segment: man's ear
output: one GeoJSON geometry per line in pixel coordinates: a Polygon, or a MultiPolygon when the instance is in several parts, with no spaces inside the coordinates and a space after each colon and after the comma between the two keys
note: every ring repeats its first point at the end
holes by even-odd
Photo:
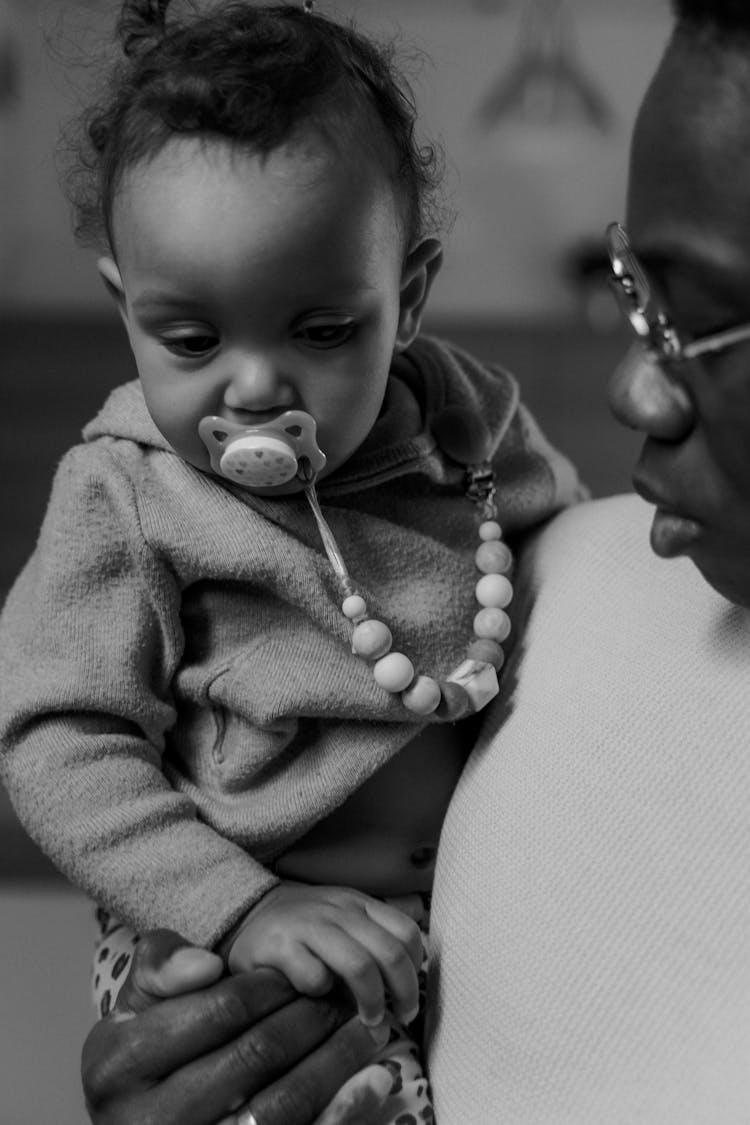
{"type": "Polygon", "coordinates": [[[124,287],[119,269],[111,256],[101,256],[97,262],[97,268],[107,290],[114,300],[126,328],[128,324],[124,287]]]}
{"type": "Polygon", "coordinates": [[[432,285],[442,264],[443,251],[441,242],[434,238],[427,238],[420,242],[408,253],[402,272],[400,298],[400,310],[396,344],[397,350],[402,350],[409,346],[419,332],[422,317],[432,285]]]}

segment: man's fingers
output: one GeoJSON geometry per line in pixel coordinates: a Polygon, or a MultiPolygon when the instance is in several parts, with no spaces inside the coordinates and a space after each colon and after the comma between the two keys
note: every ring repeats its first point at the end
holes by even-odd
{"type": "Polygon", "coordinates": [[[157,930],[144,935],[135,948],[129,974],[117,998],[114,1011],[121,1018],[144,1012],[158,1001],[206,986],[219,979],[223,972],[223,963],[217,955],[191,945],[177,934],[168,930],[157,930]]]}
{"type": "MultiPolygon", "coordinates": [[[[161,1000],[154,1006],[143,1008],[136,1018],[125,1018],[116,1011],[93,1027],[84,1045],[82,1060],[84,1087],[94,1103],[104,1102],[121,1092],[152,1088],[179,1069],[233,1041],[266,1017],[288,1003],[296,995],[290,984],[276,971],[269,969],[227,977],[202,990],[161,1000]]],[[[152,996],[137,979],[128,1003],[138,1003],[152,996]]]]}
{"type": "MultiPolygon", "coordinates": [[[[347,1022],[312,1054],[299,1063],[284,1080],[268,1087],[248,1101],[247,1111],[253,1115],[258,1125],[310,1125],[331,1103],[338,1091],[356,1074],[370,1063],[376,1051],[386,1045],[390,1031],[386,1025],[368,1030],[356,1016],[347,1022]]],[[[361,1111],[351,1120],[359,1125],[368,1125],[369,1115],[361,1111]]]]}
{"type": "MultiPolygon", "coordinates": [[[[347,1037],[330,1053],[325,1042],[350,1015],[340,1004],[303,997],[278,1010],[228,1043],[170,1075],[159,1087],[158,1098],[171,1109],[180,1109],[184,1117],[175,1119],[195,1125],[210,1125],[235,1111],[235,1107],[249,1102],[261,1125],[266,1125],[266,1117],[260,1117],[252,1097],[266,1098],[259,1091],[271,1090],[290,1109],[270,1119],[284,1125],[309,1125],[326,1101],[316,1104],[314,1112],[308,1099],[299,1099],[296,1065],[312,1052],[321,1067],[335,1065],[339,1084],[352,1074],[349,1061],[354,1069],[371,1058],[375,1048],[374,1039],[363,1030],[347,1037]]],[[[313,1075],[314,1081],[322,1082],[327,1093],[329,1076],[313,1075]]]]}

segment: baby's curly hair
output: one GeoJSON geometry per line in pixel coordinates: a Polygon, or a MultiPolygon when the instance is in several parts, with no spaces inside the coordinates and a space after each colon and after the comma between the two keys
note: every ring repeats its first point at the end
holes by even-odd
{"type": "Polygon", "coordinates": [[[315,123],[354,143],[368,140],[384,156],[399,197],[407,241],[415,240],[439,223],[436,195],[441,171],[437,148],[417,141],[415,100],[408,83],[395,67],[395,46],[377,44],[353,28],[288,3],[256,5],[244,0],[225,0],[202,9],[194,3],[188,15],[167,17],[171,0],[124,0],[116,33],[124,55],[106,76],[105,97],[81,116],[65,185],[74,210],[74,231],[81,242],[113,248],[112,207],[123,174],[138,162],[154,156],[177,134],[221,137],[266,155],[281,144],[305,121],[315,123]]]}

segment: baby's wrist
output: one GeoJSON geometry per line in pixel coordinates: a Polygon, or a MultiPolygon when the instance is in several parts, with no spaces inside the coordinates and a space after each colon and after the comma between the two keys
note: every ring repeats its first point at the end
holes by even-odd
{"type": "Polygon", "coordinates": [[[230,970],[237,967],[230,963],[230,958],[234,947],[243,932],[252,919],[258,909],[265,903],[268,896],[273,894],[279,884],[277,883],[267,890],[235,923],[219,942],[215,945],[214,950],[223,960],[225,964],[230,970]]]}

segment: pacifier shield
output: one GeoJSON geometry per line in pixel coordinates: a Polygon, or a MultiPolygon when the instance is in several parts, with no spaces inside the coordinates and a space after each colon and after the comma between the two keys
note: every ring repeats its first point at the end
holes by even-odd
{"type": "Polygon", "coordinates": [[[238,437],[228,443],[220,460],[220,471],[226,478],[249,487],[272,487],[286,483],[295,477],[298,465],[297,458],[291,444],[276,435],[256,433],[238,437]]]}
{"type": "Polygon", "coordinates": [[[289,410],[269,422],[247,426],[216,416],[206,416],[198,424],[199,435],[208,451],[212,470],[219,475],[249,489],[267,490],[285,485],[297,478],[304,483],[323,469],[326,463],[326,457],[317,445],[315,420],[304,411],[289,410]]]}

